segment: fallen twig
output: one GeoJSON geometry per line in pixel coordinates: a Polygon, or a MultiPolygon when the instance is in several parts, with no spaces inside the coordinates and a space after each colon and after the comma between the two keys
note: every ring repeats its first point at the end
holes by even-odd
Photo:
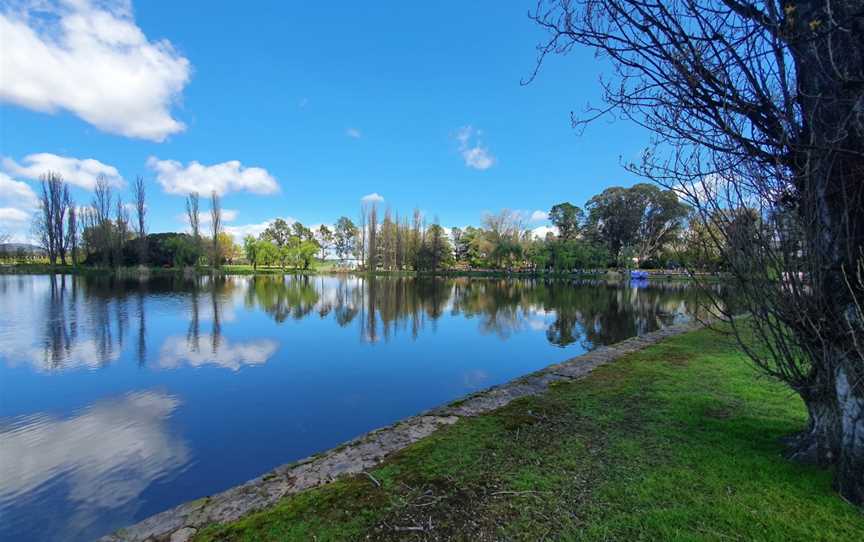
{"type": "Polygon", "coordinates": [[[363,475],[364,474],[379,488],[381,488],[381,483],[372,475],[369,472],[363,471],[363,475]]]}
{"type": "Polygon", "coordinates": [[[493,496],[500,495],[518,495],[531,494],[535,494],[546,493],[541,491],[528,490],[520,491],[509,491],[506,490],[502,491],[497,491],[489,494],[493,496]]]}
{"type": "Polygon", "coordinates": [[[404,527],[396,526],[395,525],[394,530],[398,532],[413,531],[425,531],[425,528],[422,526],[406,526],[404,527]]]}

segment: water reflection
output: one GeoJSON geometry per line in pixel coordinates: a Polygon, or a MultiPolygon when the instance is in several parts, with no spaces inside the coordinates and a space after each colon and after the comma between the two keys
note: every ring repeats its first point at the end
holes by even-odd
{"type": "Polygon", "coordinates": [[[173,334],[159,347],[158,362],[159,368],[175,367],[182,363],[194,366],[213,364],[236,370],[243,365],[265,363],[279,345],[271,338],[249,341],[227,341],[223,336],[223,324],[234,321],[236,306],[261,310],[277,324],[311,318],[329,319],[342,328],[356,323],[360,338],[366,342],[389,341],[395,334],[407,334],[415,338],[427,327],[432,333],[444,313],[476,320],[479,332],[506,339],[524,330],[544,330],[549,343],[562,347],[576,344],[587,349],[653,330],[703,311],[698,293],[683,284],[667,283],[625,287],[604,282],[516,279],[329,277],[285,276],[221,277],[185,278],[181,276],[143,280],[50,276],[41,281],[26,280],[33,277],[0,277],[0,301],[4,316],[0,317],[6,331],[0,335],[0,356],[8,363],[28,362],[39,370],[50,371],[79,368],[99,368],[116,360],[131,334],[139,366],[148,365],[148,304],[162,299],[186,318],[185,340],[173,334]],[[40,297],[45,310],[16,313],[15,304],[30,302],[40,297]]]}
{"type": "Polygon", "coordinates": [[[188,337],[180,336],[175,336],[167,338],[161,347],[158,360],[159,369],[171,369],[176,368],[184,364],[193,367],[198,367],[206,365],[214,365],[235,371],[246,365],[257,365],[266,363],[273,355],[279,346],[275,340],[262,339],[234,344],[227,339],[219,338],[218,334],[214,333],[198,337],[198,342],[190,341],[188,337]]]}
{"type": "Polygon", "coordinates": [[[420,278],[325,278],[259,276],[250,279],[246,296],[247,305],[260,307],[277,322],[303,319],[314,312],[323,318],[333,312],[339,325],[346,326],[359,317],[359,331],[363,339],[372,342],[389,339],[395,333],[406,332],[415,337],[428,325],[432,329],[445,312],[479,319],[479,330],[505,339],[517,332],[542,326],[550,343],[563,347],[578,342],[586,349],[656,329],[687,316],[703,312],[698,293],[684,285],[668,283],[638,288],[630,288],[599,281],[563,281],[420,278]]]}
{"type": "Polygon", "coordinates": [[[26,524],[38,520],[40,531],[46,531],[45,522],[50,523],[59,540],[71,533],[86,533],[106,510],[119,520],[119,511],[128,518],[134,517],[140,494],[155,480],[168,478],[182,470],[190,455],[186,443],[168,431],[166,421],[181,403],[177,398],[160,391],[144,391],[95,403],[74,416],[63,418],[44,413],[37,413],[15,420],[8,426],[0,429],[0,509],[5,509],[3,530],[12,533],[33,531],[35,526],[26,524]],[[51,513],[38,518],[16,512],[16,499],[38,488],[51,499],[43,504],[51,513]]]}

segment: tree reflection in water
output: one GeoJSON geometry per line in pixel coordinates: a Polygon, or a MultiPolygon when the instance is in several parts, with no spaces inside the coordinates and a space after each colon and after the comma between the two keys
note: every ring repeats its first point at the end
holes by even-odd
{"type": "Polygon", "coordinates": [[[395,333],[408,332],[415,338],[428,324],[433,331],[437,320],[446,312],[478,319],[481,332],[495,334],[504,339],[525,329],[534,314],[550,315],[555,318],[545,331],[550,343],[563,347],[577,342],[588,349],[654,330],[689,317],[706,315],[705,299],[697,290],[684,283],[661,283],[638,287],[600,281],[452,278],[430,277],[411,278],[401,277],[283,277],[261,276],[250,279],[246,292],[247,306],[257,305],[279,323],[290,317],[299,321],[314,311],[323,317],[333,312],[339,325],[346,326],[359,316],[359,328],[362,339],[372,342],[389,339],[395,333]]]}
{"type": "MultiPolygon", "coordinates": [[[[408,334],[415,339],[427,329],[433,333],[440,318],[446,314],[477,320],[478,331],[505,339],[528,329],[543,329],[549,343],[562,347],[576,343],[586,350],[660,328],[689,316],[705,314],[703,295],[685,283],[659,283],[641,287],[598,281],[478,278],[315,276],[221,276],[185,277],[181,275],[143,279],[54,275],[47,277],[5,277],[0,282],[4,303],[14,307],[17,298],[40,298],[44,311],[22,311],[22,320],[10,321],[22,331],[5,335],[0,355],[8,360],[24,360],[46,371],[83,366],[96,368],[117,360],[128,336],[133,336],[138,365],[147,365],[148,305],[155,302],[176,304],[187,321],[184,352],[199,365],[210,359],[219,365],[225,319],[239,303],[262,311],[278,323],[315,317],[332,320],[341,327],[356,325],[362,341],[387,341],[396,334],[408,334]],[[31,329],[43,330],[35,336],[26,334],[27,318],[33,318],[31,329]]],[[[178,363],[177,336],[164,341],[171,344],[173,365],[178,363]]],[[[237,341],[231,346],[235,355],[245,349],[237,341]]],[[[244,364],[232,356],[231,367],[244,364]]],[[[256,354],[254,364],[263,362],[256,354]]],[[[271,343],[264,350],[272,352],[271,343]]]]}

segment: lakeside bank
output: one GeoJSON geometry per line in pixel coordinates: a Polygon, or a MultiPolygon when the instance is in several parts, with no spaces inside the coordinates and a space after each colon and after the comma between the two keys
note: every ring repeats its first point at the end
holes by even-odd
{"type": "MultiPolygon", "coordinates": [[[[206,266],[192,267],[129,267],[111,268],[105,267],[39,264],[26,264],[0,265],[0,275],[30,275],[61,274],[101,276],[137,277],[182,275],[195,276],[224,275],[228,276],[243,275],[336,275],[416,277],[438,276],[443,277],[512,278],[577,279],[599,279],[618,282],[631,280],[626,270],[618,270],[612,269],[580,272],[514,271],[495,269],[451,269],[436,271],[371,271],[339,268],[331,263],[317,266],[311,269],[286,269],[278,267],[260,267],[254,268],[250,265],[228,265],[215,269],[206,266]]],[[[713,283],[723,281],[723,276],[715,274],[703,273],[692,276],[688,272],[663,270],[645,270],[648,274],[648,280],[698,282],[713,283]]]]}
{"type": "Polygon", "coordinates": [[[665,538],[803,539],[848,540],[864,536],[864,516],[832,492],[829,472],[786,462],[778,438],[801,429],[806,420],[801,403],[778,384],[759,376],[729,339],[707,330],[695,331],[684,324],[598,350],[364,436],[334,450],[277,469],[237,488],[172,509],[113,535],[104,540],[223,540],[466,539],[531,539],[569,537],[574,539],[665,538]]]}

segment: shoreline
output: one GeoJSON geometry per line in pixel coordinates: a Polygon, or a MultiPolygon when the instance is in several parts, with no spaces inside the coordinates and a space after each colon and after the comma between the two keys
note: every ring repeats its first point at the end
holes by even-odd
{"type": "MultiPolygon", "coordinates": [[[[455,278],[460,277],[493,278],[530,278],[559,280],[564,279],[601,279],[622,282],[631,280],[626,272],[615,270],[576,272],[550,272],[491,270],[444,270],[436,272],[420,271],[376,271],[325,269],[296,269],[236,267],[230,266],[214,270],[208,267],[165,268],[153,267],[123,267],[115,269],[109,268],[82,266],[37,264],[15,264],[13,265],[0,265],[0,275],[53,275],[57,274],[95,276],[114,276],[122,278],[139,278],[153,276],[210,276],[214,275],[231,276],[266,275],[272,276],[289,275],[322,276],[429,277],[455,278]]],[[[664,270],[645,270],[648,274],[648,278],[643,280],[693,282],[721,282],[724,276],[710,273],[691,275],[687,273],[671,272],[664,270]]]]}
{"type": "Polygon", "coordinates": [[[452,425],[461,419],[479,416],[504,407],[516,399],[544,394],[554,382],[569,382],[581,379],[597,368],[671,337],[694,331],[703,327],[698,321],[671,326],[594,350],[496,386],[481,391],[364,434],[332,449],[278,467],[254,479],[216,494],[181,504],[101,538],[102,542],[166,540],[181,542],[191,539],[199,530],[211,524],[231,522],[275,504],[284,497],[327,484],[345,475],[361,474],[378,465],[393,454],[432,434],[440,428],[452,425]]]}

